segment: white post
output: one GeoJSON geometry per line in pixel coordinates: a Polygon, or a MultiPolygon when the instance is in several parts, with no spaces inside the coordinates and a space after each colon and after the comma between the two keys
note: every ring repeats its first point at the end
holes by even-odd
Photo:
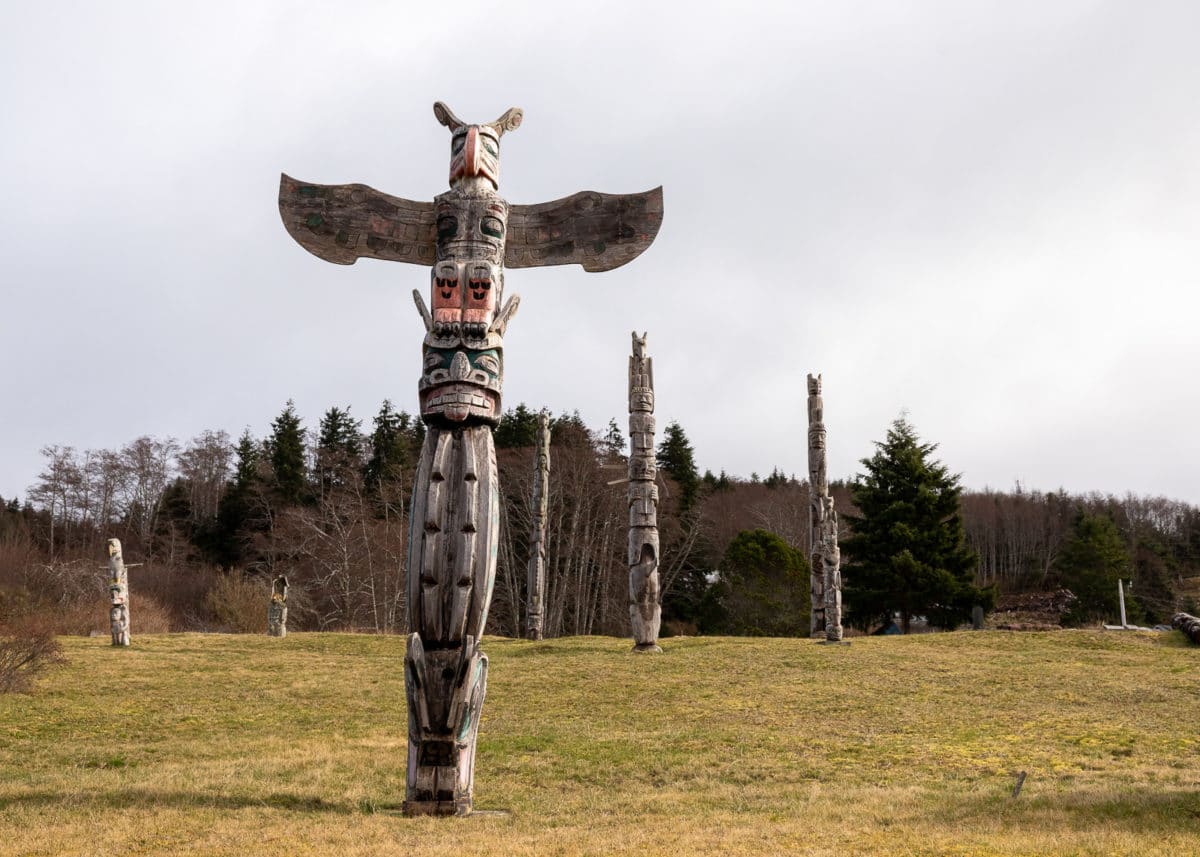
{"type": "Polygon", "coordinates": [[[1120,620],[1122,628],[1128,627],[1126,617],[1126,613],[1124,593],[1123,580],[1118,580],[1118,588],[1120,611],[1120,620]]]}

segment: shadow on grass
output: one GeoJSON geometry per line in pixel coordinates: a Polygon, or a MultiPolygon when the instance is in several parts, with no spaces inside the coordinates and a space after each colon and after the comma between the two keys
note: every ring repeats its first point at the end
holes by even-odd
{"type": "Polygon", "coordinates": [[[1127,790],[1103,788],[1035,795],[1023,794],[1015,799],[1006,795],[980,796],[947,803],[938,815],[943,822],[988,816],[1023,825],[1044,823],[1051,828],[1065,823],[1080,829],[1098,826],[1143,833],[1192,832],[1200,834],[1200,790],[1131,788],[1127,790]]]}
{"type": "Polygon", "coordinates": [[[226,809],[264,808],[313,813],[317,812],[346,815],[358,811],[371,812],[390,808],[391,805],[327,801],[317,796],[276,793],[264,796],[244,795],[226,795],[195,792],[128,789],[117,792],[109,791],[65,793],[49,791],[37,791],[0,798],[0,811],[21,806],[82,806],[116,810],[147,808],[201,809],[205,808],[226,809]]]}

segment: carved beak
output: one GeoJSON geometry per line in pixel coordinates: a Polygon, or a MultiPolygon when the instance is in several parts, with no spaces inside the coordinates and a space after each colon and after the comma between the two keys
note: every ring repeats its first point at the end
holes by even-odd
{"type": "Polygon", "coordinates": [[[480,166],[478,128],[472,125],[467,131],[464,152],[464,168],[463,175],[467,177],[473,177],[480,174],[479,170],[480,166]]]}

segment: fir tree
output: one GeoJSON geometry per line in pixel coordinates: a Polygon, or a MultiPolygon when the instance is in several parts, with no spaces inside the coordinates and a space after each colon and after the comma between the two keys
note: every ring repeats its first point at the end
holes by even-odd
{"type": "Polygon", "coordinates": [[[266,444],[273,477],[272,490],[277,502],[284,506],[301,504],[307,501],[310,495],[305,462],[305,430],[301,425],[301,420],[295,410],[294,402],[289,399],[284,410],[272,423],[272,433],[266,444]]]}
{"type": "Polygon", "coordinates": [[[399,481],[405,466],[409,463],[410,449],[411,418],[406,412],[396,413],[389,399],[384,401],[373,422],[373,429],[370,440],[370,456],[364,468],[364,477],[370,491],[379,492],[385,485],[399,481]]]}
{"type": "Polygon", "coordinates": [[[995,595],[973,585],[977,556],[967,547],[959,509],[960,492],[959,477],[950,473],[944,465],[930,458],[937,444],[921,443],[913,428],[903,417],[895,420],[873,457],[861,460],[867,475],[859,475],[850,488],[860,515],[844,514],[853,534],[842,543],[843,555],[849,557],[843,568],[847,623],[865,630],[877,623],[889,621],[894,611],[900,613],[902,629],[907,634],[913,615],[924,615],[934,627],[951,628],[968,619],[975,604],[990,609],[995,595]]]}
{"type": "MultiPolygon", "coordinates": [[[[1081,511],[1074,521],[1071,536],[1062,547],[1054,563],[1054,570],[1063,586],[1071,590],[1078,600],[1064,619],[1068,624],[1079,624],[1091,620],[1117,619],[1119,609],[1118,581],[1131,575],[1132,566],[1129,553],[1115,523],[1105,515],[1094,515],[1081,511]]],[[[1126,599],[1127,620],[1140,621],[1144,612],[1128,593],[1126,599]]]]}
{"type": "Polygon", "coordinates": [[[697,499],[700,482],[694,458],[694,452],[681,425],[676,421],[671,421],[664,430],[663,439],[657,449],[657,465],[676,482],[680,491],[680,514],[684,515],[694,507],[697,499]]]}
{"type": "Polygon", "coordinates": [[[499,424],[494,431],[494,443],[497,448],[516,448],[534,446],[536,442],[538,427],[538,413],[531,410],[523,403],[519,403],[516,407],[505,412],[499,424]]]}
{"type": "Polygon", "coordinates": [[[325,414],[318,428],[318,440],[316,454],[316,467],[319,484],[323,492],[346,483],[349,476],[361,468],[361,421],[352,418],[349,407],[343,410],[332,406],[325,414]]]}

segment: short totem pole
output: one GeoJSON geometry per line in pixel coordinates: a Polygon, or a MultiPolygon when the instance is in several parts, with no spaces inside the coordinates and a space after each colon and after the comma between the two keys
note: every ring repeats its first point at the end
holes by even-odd
{"type": "Polygon", "coordinates": [[[654,442],[655,431],[653,374],[652,361],[646,352],[647,333],[639,337],[634,330],[632,337],[632,353],[629,363],[628,391],[630,446],[629,469],[629,515],[628,560],[630,569],[629,584],[629,607],[635,644],[633,652],[662,652],[657,643],[661,620],[660,590],[658,570],[659,562],[659,536],[657,526],[657,506],[659,498],[654,442]]]}
{"type": "Polygon", "coordinates": [[[113,646],[130,646],[130,620],[128,578],[127,567],[123,561],[122,545],[119,539],[112,538],[108,539],[109,571],[110,621],[113,646]]]}
{"type": "Polygon", "coordinates": [[[840,556],[837,516],[832,498],[829,494],[826,463],[826,431],[823,418],[822,378],[808,374],[807,379],[808,391],[809,447],[808,452],[810,504],[811,616],[810,631],[812,637],[824,637],[829,643],[842,641],[840,556]]]}
{"type": "Polygon", "coordinates": [[[523,113],[514,107],[490,124],[466,124],[439,101],[433,107],[437,120],[451,130],[450,190],[429,203],[396,198],[360,184],[317,186],[281,176],[279,206],[286,229],[303,247],[326,261],[352,265],[359,257],[431,265],[432,313],[416,289],[413,294],[426,329],[418,390],[422,419],[428,426],[415,479],[407,563],[408,640],[405,667],[408,712],[408,746],[405,813],[464,816],[472,810],[476,736],[486,689],[487,659],[480,648],[495,579],[499,523],[499,490],[492,430],[501,417],[504,333],[518,303],[516,296],[503,303],[503,269],[578,263],[587,271],[605,271],[631,261],[652,242],[662,221],[662,188],[640,194],[612,195],[588,192],[537,205],[511,205],[498,194],[500,137],[520,126],[523,113]]]}
{"type": "Polygon", "coordinates": [[[287,632],[287,598],[288,584],[286,576],[280,575],[273,580],[272,587],[272,592],[268,608],[268,622],[267,635],[274,637],[285,637],[287,632]]]}
{"type": "Polygon", "coordinates": [[[531,640],[541,640],[543,636],[545,591],[546,583],[545,548],[549,485],[551,434],[549,424],[549,416],[544,410],[538,417],[537,448],[532,500],[533,519],[529,543],[529,558],[527,570],[527,637],[531,640]]]}

